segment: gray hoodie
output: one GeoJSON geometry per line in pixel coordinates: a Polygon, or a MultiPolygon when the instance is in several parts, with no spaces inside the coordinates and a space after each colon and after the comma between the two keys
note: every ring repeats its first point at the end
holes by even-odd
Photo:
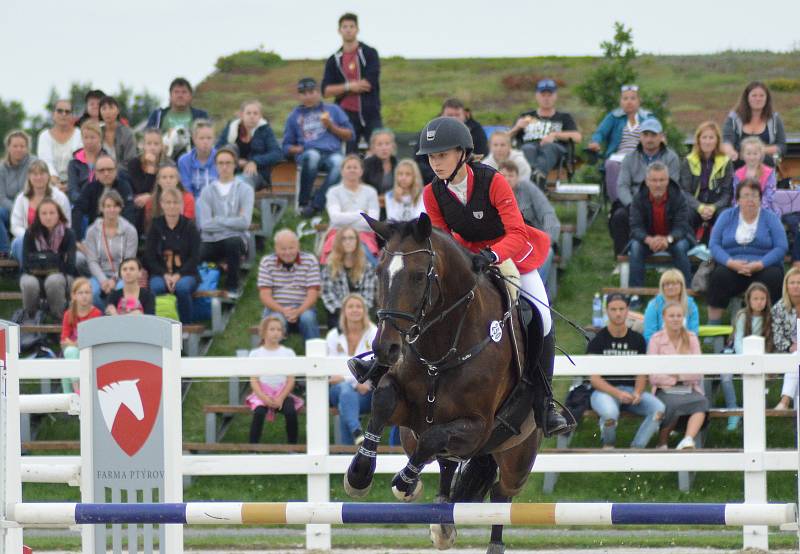
{"type": "Polygon", "coordinates": [[[251,224],[254,202],[254,191],[252,187],[237,177],[234,182],[230,191],[227,195],[223,196],[219,192],[216,181],[202,189],[196,207],[198,226],[201,232],[201,238],[203,242],[218,242],[231,237],[239,237],[247,245],[247,233],[251,224]]]}
{"type": "Polygon", "coordinates": [[[120,215],[117,235],[108,238],[108,250],[103,239],[103,220],[100,216],[91,224],[86,233],[84,243],[88,251],[88,265],[92,276],[101,282],[110,277],[118,277],[119,266],[125,258],[137,257],[138,237],[135,227],[120,215]]]}
{"type": "Polygon", "coordinates": [[[651,159],[647,159],[640,143],[634,151],[626,155],[622,162],[617,184],[617,191],[618,199],[624,206],[629,207],[645,180],[648,165],[659,160],[667,166],[670,180],[678,181],[680,176],[680,161],[676,153],[666,145],[662,144],[660,150],[651,159]]]}
{"type": "Polygon", "coordinates": [[[12,166],[5,162],[0,163],[0,206],[8,210],[9,214],[13,211],[14,202],[18,194],[23,190],[27,177],[30,164],[37,158],[29,154],[19,164],[12,166]]]}

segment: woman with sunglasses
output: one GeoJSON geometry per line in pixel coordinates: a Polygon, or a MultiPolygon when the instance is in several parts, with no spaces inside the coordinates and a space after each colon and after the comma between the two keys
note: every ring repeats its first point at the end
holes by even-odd
{"type": "Polygon", "coordinates": [[[48,164],[52,184],[59,186],[62,192],[66,192],[68,176],[68,165],[74,153],[82,147],[81,133],[80,129],[74,126],[71,100],[61,99],[56,102],[52,115],[53,126],[45,129],[38,135],[37,150],[37,157],[48,164]]]}

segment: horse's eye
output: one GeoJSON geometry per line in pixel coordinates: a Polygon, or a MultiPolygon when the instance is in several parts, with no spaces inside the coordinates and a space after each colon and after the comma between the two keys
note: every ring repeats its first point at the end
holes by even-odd
{"type": "Polygon", "coordinates": [[[420,283],[424,281],[426,273],[422,272],[415,272],[413,275],[413,280],[418,283],[420,283]]]}

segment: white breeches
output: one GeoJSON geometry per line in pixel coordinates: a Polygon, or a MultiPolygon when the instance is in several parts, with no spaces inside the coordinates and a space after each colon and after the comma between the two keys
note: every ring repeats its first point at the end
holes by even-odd
{"type": "Polygon", "coordinates": [[[552,325],[552,319],[547,295],[544,284],[537,270],[521,275],[521,289],[538,300],[533,300],[523,296],[525,299],[537,309],[541,317],[543,325],[543,336],[549,335],[552,325]]]}

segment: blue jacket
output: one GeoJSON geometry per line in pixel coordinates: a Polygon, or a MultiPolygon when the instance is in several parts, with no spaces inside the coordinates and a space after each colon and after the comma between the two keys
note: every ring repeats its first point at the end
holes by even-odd
{"type": "MultiPolygon", "coordinates": [[[[271,168],[284,159],[281,149],[269,124],[266,120],[262,119],[254,130],[250,145],[250,151],[247,159],[254,162],[257,166],[259,173],[270,183],[271,168]]],[[[228,144],[235,144],[241,120],[237,118],[228,122],[220,135],[216,147],[220,148],[228,144]]]]}
{"type": "MultiPolygon", "coordinates": [[[[627,115],[621,108],[617,108],[606,115],[592,136],[590,141],[600,144],[605,143],[606,147],[602,157],[607,158],[618,149],[627,120],[627,115]]],[[[646,119],[656,117],[652,113],[646,110],[640,109],[638,113],[638,118],[640,122],[646,119]]]]}
{"type": "MultiPolygon", "coordinates": [[[[360,118],[363,126],[370,122],[380,121],[381,117],[380,112],[380,60],[377,50],[363,43],[359,43],[359,47],[357,51],[360,68],[360,76],[370,82],[371,86],[370,92],[360,94],[360,118]]],[[[345,76],[341,65],[341,61],[343,52],[341,47],[337,52],[330,56],[326,62],[321,88],[323,95],[327,86],[333,84],[344,84],[345,76]]],[[[340,103],[344,95],[335,98],[336,104],[340,103]]]]}
{"type": "MultiPolygon", "coordinates": [[[[666,302],[665,298],[662,294],[658,294],[647,305],[644,316],[644,338],[649,342],[651,336],[664,328],[664,323],[662,317],[662,312],[666,302]]],[[[688,312],[684,322],[686,329],[697,335],[699,331],[699,314],[697,304],[690,295],[687,299],[687,308],[688,312]]]]}
{"type": "MultiPolygon", "coordinates": [[[[160,129],[162,120],[167,111],[169,111],[170,107],[166,107],[162,108],[158,108],[153,111],[148,118],[146,128],[156,128],[160,129]]],[[[199,119],[208,119],[209,115],[206,111],[192,107],[190,107],[192,117],[192,121],[199,119]]]]}
{"type": "Polygon", "coordinates": [[[323,111],[328,112],[332,121],[339,127],[347,128],[353,132],[353,128],[346,114],[339,106],[320,102],[317,106],[309,108],[300,105],[291,112],[286,122],[282,146],[284,154],[288,155],[289,146],[302,145],[305,150],[314,149],[324,153],[332,153],[341,151],[342,141],[337,136],[327,130],[320,121],[320,117],[323,111]]]}
{"type": "Polygon", "coordinates": [[[709,244],[713,258],[718,264],[725,265],[729,259],[752,261],[761,261],[765,267],[772,266],[782,267],[784,256],[788,248],[786,233],[778,216],[768,210],[760,209],[758,223],[755,236],[752,242],[746,245],[739,245],[734,238],[739,219],[740,207],[735,207],[723,211],[719,216],[713,227],[709,244]]]}
{"type": "Polygon", "coordinates": [[[218,175],[214,161],[216,152],[216,148],[212,148],[211,154],[206,162],[202,164],[198,161],[196,147],[189,152],[184,154],[178,159],[178,169],[182,185],[187,191],[192,193],[197,200],[203,188],[217,179],[218,175]]]}

